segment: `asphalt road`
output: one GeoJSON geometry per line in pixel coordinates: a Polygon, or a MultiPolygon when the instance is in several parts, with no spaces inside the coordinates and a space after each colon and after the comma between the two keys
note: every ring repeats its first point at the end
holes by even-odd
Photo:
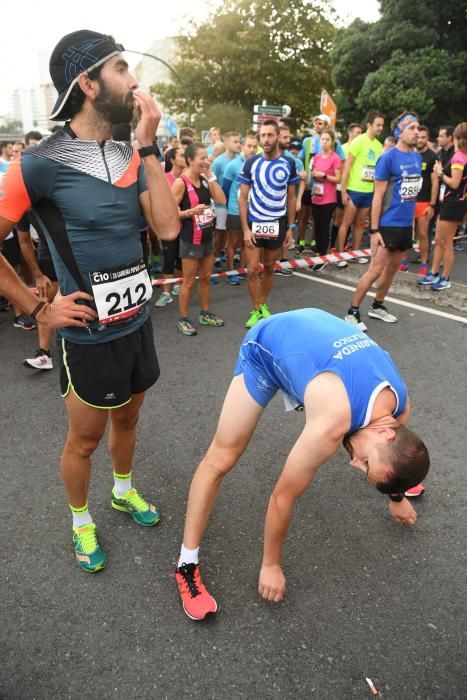
{"type": "MultiPolygon", "coordinates": [[[[386,500],[350,467],[343,449],[326,465],[298,503],[285,549],[284,564],[288,582],[286,601],[278,605],[263,603],[256,590],[261,553],[263,521],[268,499],[289,450],[303,425],[303,415],[285,413],[277,396],[266,411],[249,450],[225,481],[202,548],[203,576],[221,606],[216,618],[196,624],[183,615],[172,573],[180,544],[189,479],[213,434],[249,311],[246,286],[231,288],[223,281],[213,289],[213,309],[227,320],[223,329],[202,328],[196,338],[185,338],[176,332],[177,304],[152,312],[162,375],[147,397],[141,420],[134,472],[137,488],[162,508],[160,527],[140,529],[125,515],[110,509],[111,467],[104,446],[96,452],[89,503],[108,557],[108,568],[92,576],[77,569],[71,547],[71,522],[57,466],[66,431],[66,417],[59,393],[57,371],[39,375],[22,367],[21,360],[35,349],[35,335],[14,329],[8,314],[0,314],[0,365],[2,446],[0,580],[2,594],[0,634],[0,697],[11,700],[84,698],[347,699],[372,697],[364,677],[372,678],[380,697],[396,700],[453,700],[467,697],[465,544],[467,528],[465,474],[465,356],[467,324],[401,306],[391,306],[400,322],[391,326],[369,318],[369,334],[391,352],[409,386],[413,410],[412,426],[424,437],[432,454],[432,468],[426,482],[427,492],[416,505],[419,521],[413,529],[400,528],[389,517],[386,500]]],[[[348,305],[349,292],[296,277],[277,277],[270,303],[274,312],[315,305],[341,315],[348,305]]]]}

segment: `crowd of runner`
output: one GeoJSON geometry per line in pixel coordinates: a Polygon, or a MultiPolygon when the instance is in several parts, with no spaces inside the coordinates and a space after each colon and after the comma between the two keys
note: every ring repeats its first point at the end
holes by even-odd
{"type": "Polygon", "coordinates": [[[390,123],[391,136],[380,142],[387,118],[377,110],[367,113],[364,124],[349,124],[347,141],[342,145],[326,114],[315,116],[304,139],[292,135],[289,124],[267,118],[257,132],[221,134],[211,128],[209,145],[198,142],[192,129],[185,127],[162,154],[154,137],[162,115],[152,98],[140,90],[122,54],[125,49],[110,36],[83,29],[62,38],[52,53],[49,72],[59,95],[50,118],[63,124],[43,139],[39,132],[26,133],[24,142],[2,144],[0,215],[0,290],[5,314],[12,304],[15,328],[38,332],[38,352],[23,364],[41,370],[52,370],[51,337],[57,327],[60,386],[68,417],[68,434],[61,458],[61,470],[73,522],[72,538],[78,567],[96,573],[107,564],[88,505],[91,459],[109,424],[109,450],[113,468],[112,507],[130,516],[140,526],[153,526],[161,520],[158,508],[142,497],[132,483],[136,428],[146,391],[159,379],[159,369],[149,308],[153,290],[151,276],[163,275],[165,282],[154,304],[159,310],[179,297],[178,331],[188,337],[197,333],[189,313],[191,294],[198,278],[199,324],[219,329],[225,322],[211,309],[211,288],[224,264],[230,269],[225,281],[234,287],[246,280],[251,304],[244,317],[247,330],[215,436],[193,479],[176,577],[185,612],[197,620],[218,609],[201,580],[198,558],[199,545],[222,479],[243,453],[268,402],[280,389],[288,409],[305,410],[306,424],[289,455],[268,507],[259,590],[264,599],[278,602],[284,595],[285,581],[279,562],[294,503],[319,469],[344,444],[352,462],[379,491],[388,495],[390,512],[397,522],[413,526],[417,515],[405,496],[420,496],[429,466],[428,448],[406,425],[411,408],[407,389],[390,356],[366,335],[359,307],[373,282],[377,290],[367,316],[392,324],[398,319],[383,304],[396,271],[408,268],[407,253],[418,239],[420,262],[418,283],[439,292],[449,288],[455,235],[465,221],[467,201],[467,122],[440,128],[436,145],[414,112],[403,112],[390,123]],[[318,275],[331,258],[341,268],[348,257],[368,265],[342,320],[315,308],[272,314],[268,303],[276,272],[293,274],[286,265],[291,250],[302,256],[307,248],[323,258],[311,268],[318,275]],[[359,253],[366,228],[370,237],[371,259],[359,253]],[[132,139],[130,123],[137,103],[139,119],[132,139]],[[435,220],[434,252],[431,256],[430,225],[435,220]]]}
{"type": "MultiPolygon", "coordinates": [[[[325,113],[315,116],[305,136],[292,135],[289,120],[268,120],[258,132],[229,132],[222,135],[217,127],[210,128],[208,144],[197,141],[194,130],[186,126],[166,143],[161,155],[167,179],[179,206],[180,232],[174,241],[161,241],[142,216],[139,230],[146,263],[153,280],[176,278],[177,283],[166,282],[154,305],[162,309],[177,297],[180,311],[177,329],[186,336],[198,333],[189,311],[192,290],[198,278],[199,324],[220,327],[225,322],[210,309],[210,286],[219,283],[218,271],[231,271],[224,279],[231,287],[247,282],[252,308],[245,324],[248,329],[271,313],[267,302],[275,274],[293,275],[291,267],[275,265],[286,262],[290,256],[337,254],[337,269],[349,265],[338,253],[361,250],[365,234],[378,233],[378,241],[391,254],[363,276],[345,319],[365,330],[358,306],[372,283],[378,282],[378,294],[367,315],[390,323],[397,320],[382,303],[396,271],[409,271],[409,263],[418,263],[418,284],[440,291],[449,288],[454,252],[464,250],[466,185],[465,124],[440,126],[435,138],[414,114],[414,129],[408,143],[393,135],[380,142],[386,121],[382,112],[368,112],[364,124],[353,122],[345,129],[347,140],[342,144],[325,113]],[[376,183],[388,192],[382,199],[376,192],[383,234],[376,231],[370,221],[376,183]],[[389,202],[389,192],[404,192],[400,202],[389,202]],[[384,242],[384,232],[393,237],[398,228],[399,241],[384,242]]],[[[30,222],[26,213],[3,243],[2,253],[29,285],[37,288],[40,298],[52,299],[57,292],[57,279],[48,245],[30,222]]],[[[44,138],[39,131],[30,131],[20,141],[1,143],[0,177],[24,149],[44,138]]],[[[38,353],[24,360],[25,367],[52,369],[51,332],[38,326],[38,353]]],[[[12,310],[14,327],[33,331],[37,324],[15,305],[12,310]]],[[[114,125],[113,138],[118,141],[131,141],[131,125],[114,125]]],[[[330,262],[325,258],[311,267],[313,272],[321,272],[330,262]]],[[[369,258],[360,253],[350,261],[367,265],[369,258]]],[[[0,297],[0,311],[9,311],[9,300],[0,297]]]]}

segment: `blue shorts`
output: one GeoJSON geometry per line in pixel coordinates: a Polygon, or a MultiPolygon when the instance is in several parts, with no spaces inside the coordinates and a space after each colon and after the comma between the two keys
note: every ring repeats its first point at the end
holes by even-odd
{"type": "Polygon", "coordinates": [[[370,208],[372,204],[373,196],[374,192],[361,192],[350,190],[346,190],[356,208],[361,209],[366,208],[370,208]]]}
{"type": "Polygon", "coordinates": [[[254,340],[256,336],[257,326],[248,332],[242,344],[234,371],[233,376],[243,375],[246,387],[250,395],[256,403],[265,408],[280,388],[267,371],[261,360],[261,350],[259,346],[253,343],[247,342],[250,338],[254,340]]]}

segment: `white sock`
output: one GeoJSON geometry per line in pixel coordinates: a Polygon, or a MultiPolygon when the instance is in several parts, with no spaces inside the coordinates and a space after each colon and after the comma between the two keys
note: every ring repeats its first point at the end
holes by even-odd
{"type": "Polygon", "coordinates": [[[73,520],[73,528],[77,528],[86,525],[91,524],[93,521],[91,516],[88,510],[88,504],[86,503],[83,507],[79,508],[75,508],[70,505],[70,508],[72,512],[73,520]]]}
{"type": "Polygon", "coordinates": [[[127,474],[121,475],[113,472],[114,480],[114,488],[116,495],[120,498],[124,496],[128,490],[132,489],[131,477],[132,473],[131,471],[127,474]]]}
{"type": "Polygon", "coordinates": [[[192,549],[188,549],[182,544],[180,552],[180,555],[178,563],[178,568],[183,564],[199,564],[199,547],[192,549]]]}

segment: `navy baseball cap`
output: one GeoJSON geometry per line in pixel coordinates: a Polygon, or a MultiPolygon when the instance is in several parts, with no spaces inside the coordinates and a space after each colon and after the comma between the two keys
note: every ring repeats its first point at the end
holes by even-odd
{"type": "Polygon", "coordinates": [[[58,42],[51,55],[49,66],[50,73],[54,86],[58,93],[58,98],[50,116],[51,120],[61,121],[70,118],[66,104],[70,94],[80,75],[98,67],[114,56],[124,51],[124,47],[116,42],[112,36],[88,30],[79,30],[66,35],[58,42]]]}

